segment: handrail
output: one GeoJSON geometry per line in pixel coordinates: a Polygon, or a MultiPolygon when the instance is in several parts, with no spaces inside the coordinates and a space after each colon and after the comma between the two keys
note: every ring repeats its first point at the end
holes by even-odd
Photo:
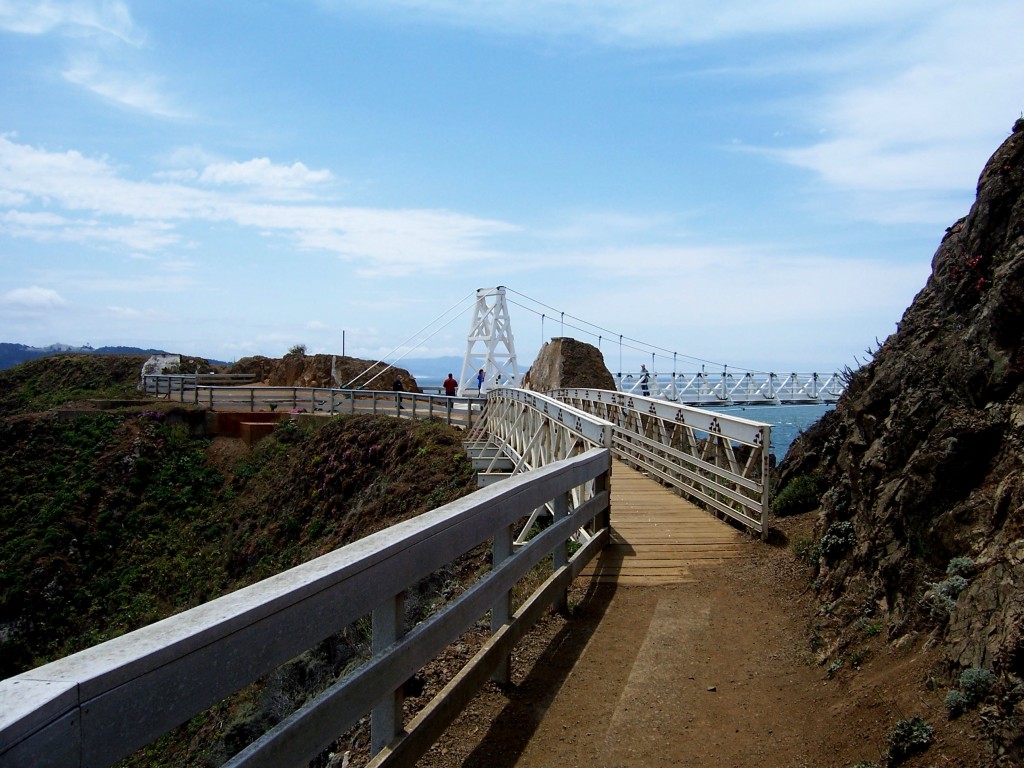
{"type": "Polygon", "coordinates": [[[450,424],[469,429],[477,423],[486,403],[486,398],[472,397],[459,397],[403,391],[296,387],[248,386],[208,386],[197,384],[192,376],[162,374],[144,376],[144,388],[147,393],[179,402],[202,406],[213,411],[299,411],[324,415],[364,413],[421,418],[439,418],[450,424]]]}
{"type": "Polygon", "coordinates": [[[613,377],[617,391],[636,396],[647,396],[693,406],[742,404],[751,405],[807,404],[836,403],[845,389],[841,374],[835,372],[827,374],[793,372],[784,375],[766,372],[736,372],[724,370],[717,373],[699,372],[634,372],[618,373],[613,377]]]}
{"type": "MultiPolygon", "coordinates": [[[[529,471],[582,453],[596,447],[611,448],[613,423],[540,393],[509,387],[499,387],[489,390],[482,420],[464,442],[467,452],[480,472],[477,476],[482,485],[490,480],[529,471]]],[[[555,514],[552,505],[536,508],[523,524],[514,542],[519,546],[526,541],[533,527],[542,516],[555,514]]],[[[586,502],[593,489],[585,485],[573,491],[572,504],[579,505],[586,502]]],[[[588,534],[581,530],[576,537],[581,544],[588,540],[588,534]]]]}
{"type": "Polygon", "coordinates": [[[723,413],[605,390],[581,389],[563,389],[548,393],[553,397],[614,423],[611,449],[618,458],[653,475],[707,509],[730,517],[763,537],[767,537],[770,500],[769,474],[771,426],[723,413]]]}
{"type": "MultiPolygon", "coordinates": [[[[484,489],[265,580],[149,626],[23,674],[0,682],[0,766],[108,766],[373,610],[374,655],[367,664],[286,719],[230,761],[232,767],[304,765],[372,708],[374,750],[390,744],[377,763],[407,765],[425,751],[459,710],[433,704],[403,735],[400,714],[402,683],[489,610],[497,620],[492,640],[471,664],[473,682],[503,667],[514,643],[547,604],[564,601],[567,586],[607,540],[610,457],[608,449],[597,448],[484,489]],[[494,539],[496,567],[468,591],[404,636],[394,626],[404,589],[490,538],[494,539]],[[510,610],[512,585],[531,567],[554,550],[554,574],[514,616],[510,610]],[[532,510],[551,502],[559,512],[553,525],[514,553],[509,527],[532,510]],[[565,543],[584,524],[599,533],[569,560],[565,543]],[[587,483],[597,485],[589,501],[571,510],[568,499],[573,490],[587,483]]],[[[461,682],[443,694],[465,704],[476,689],[461,682]]]]}

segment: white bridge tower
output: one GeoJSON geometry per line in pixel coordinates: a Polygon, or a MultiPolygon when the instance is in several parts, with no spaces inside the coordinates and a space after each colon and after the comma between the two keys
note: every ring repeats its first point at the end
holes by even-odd
{"type": "Polygon", "coordinates": [[[483,394],[496,385],[518,385],[519,373],[507,306],[504,286],[489,289],[478,289],[474,313],[467,339],[467,347],[460,378],[459,396],[477,395],[478,373],[483,368],[485,380],[478,394],[483,394]]]}

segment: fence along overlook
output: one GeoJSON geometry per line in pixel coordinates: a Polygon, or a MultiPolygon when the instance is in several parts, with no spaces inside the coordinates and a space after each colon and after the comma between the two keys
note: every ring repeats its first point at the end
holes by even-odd
{"type": "Polygon", "coordinates": [[[634,578],[625,553],[646,550],[659,563],[640,578],[683,579],[695,549],[685,550],[686,522],[671,522],[646,499],[650,514],[618,523],[616,507],[629,505],[613,492],[613,460],[648,475],[651,489],[669,488],[703,508],[702,519],[720,527],[702,555],[732,557],[737,530],[714,519],[722,518],[762,536],[767,533],[770,426],[680,403],[679,389],[661,385],[653,374],[646,382],[647,392],[568,389],[544,395],[515,388],[519,376],[503,288],[479,291],[463,370],[485,370],[481,391],[454,398],[405,392],[399,397],[390,391],[220,386],[191,377],[146,376],[145,387],[153,394],[220,410],[255,412],[303,408],[318,416],[365,411],[408,418],[442,418],[466,430],[465,446],[480,474],[478,492],[258,583],[132,633],[0,683],[0,765],[110,765],[370,612],[373,618],[373,657],[234,756],[226,765],[304,765],[362,717],[371,712],[373,765],[406,765],[428,749],[487,678],[507,679],[511,649],[545,610],[564,604],[567,586],[584,571],[596,579],[634,578]],[[402,595],[410,585],[485,541],[491,543],[494,567],[465,592],[412,629],[402,627],[402,595]],[[490,615],[491,639],[447,687],[410,722],[402,722],[403,684],[471,625],[490,615]],[[551,574],[521,606],[512,605],[512,589],[523,575],[551,554],[551,574]]]}

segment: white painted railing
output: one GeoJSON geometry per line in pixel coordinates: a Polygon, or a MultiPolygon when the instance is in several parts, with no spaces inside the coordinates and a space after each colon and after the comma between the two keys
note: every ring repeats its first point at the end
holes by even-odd
{"type": "Polygon", "coordinates": [[[611,449],[617,457],[657,478],[707,509],[734,519],[763,537],[767,535],[770,497],[769,469],[770,425],[712,411],[607,390],[563,389],[548,394],[575,407],[613,423],[611,449]]]}
{"type": "Polygon", "coordinates": [[[487,400],[475,397],[447,397],[443,395],[383,390],[365,390],[289,387],[249,386],[209,386],[197,384],[187,376],[147,375],[144,379],[145,391],[155,396],[165,397],[173,401],[205,407],[212,411],[283,412],[307,412],[327,415],[365,413],[416,418],[438,418],[456,426],[470,428],[479,422],[487,400]]]}
{"type": "MultiPolygon", "coordinates": [[[[611,448],[613,423],[542,394],[503,386],[489,391],[483,418],[463,443],[479,473],[479,480],[482,485],[578,455],[595,447],[611,448]]],[[[523,525],[515,540],[516,546],[525,543],[538,520],[555,512],[550,504],[536,508],[523,525]]],[[[576,507],[586,502],[593,491],[592,486],[583,485],[574,490],[570,505],[576,507]]],[[[587,531],[579,530],[577,539],[581,544],[588,539],[587,531]]]]}
{"type": "Polygon", "coordinates": [[[374,639],[371,661],[289,716],[227,763],[231,766],[303,766],[372,709],[373,765],[410,765],[423,754],[490,675],[505,676],[510,649],[549,605],[563,603],[568,585],[607,540],[610,452],[597,448],[494,485],[251,586],[90,649],[0,682],[0,765],[4,768],[110,765],[372,611],[374,639]],[[490,538],[494,541],[495,567],[467,591],[404,635],[401,630],[402,594],[411,585],[490,538]],[[403,683],[490,610],[494,635],[462,672],[403,729],[401,700],[403,683]],[[553,574],[513,615],[510,590],[524,574],[553,551],[553,574]],[[535,509],[550,504],[555,511],[554,523],[518,550],[512,547],[512,525],[535,509]],[[566,544],[580,526],[589,526],[595,534],[570,560],[566,544]],[[582,485],[592,486],[588,501],[570,510],[569,498],[582,485]]]}
{"type": "Polygon", "coordinates": [[[845,390],[841,374],[795,373],[783,374],[750,372],[736,373],[726,370],[719,373],[650,373],[645,377],[643,372],[618,373],[614,378],[618,391],[633,395],[646,396],[694,406],[727,405],[741,404],[747,405],[812,404],[835,403],[845,390]]]}

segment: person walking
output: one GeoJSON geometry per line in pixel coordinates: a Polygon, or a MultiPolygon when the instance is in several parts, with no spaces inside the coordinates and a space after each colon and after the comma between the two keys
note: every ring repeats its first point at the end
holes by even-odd
{"type": "Polygon", "coordinates": [[[642,395],[648,397],[650,393],[649,390],[649,373],[644,364],[641,364],[641,375],[639,381],[641,387],[642,395]]]}
{"type": "Polygon", "coordinates": [[[396,394],[396,405],[398,410],[403,409],[402,400],[402,393],[404,390],[404,386],[401,380],[401,378],[396,376],[394,380],[392,389],[396,394]]]}
{"type": "Polygon", "coordinates": [[[449,373],[447,379],[445,379],[442,385],[448,399],[446,403],[447,407],[447,411],[450,417],[453,404],[451,398],[454,398],[458,389],[458,381],[454,378],[452,373],[449,373]]]}
{"type": "Polygon", "coordinates": [[[485,378],[485,373],[483,368],[481,368],[478,373],[476,378],[478,386],[478,396],[482,396],[482,389],[485,378]]]}
{"type": "Polygon", "coordinates": [[[454,397],[458,388],[458,381],[454,379],[453,374],[449,372],[447,379],[445,379],[442,385],[445,391],[446,396],[450,397],[454,397]]]}

